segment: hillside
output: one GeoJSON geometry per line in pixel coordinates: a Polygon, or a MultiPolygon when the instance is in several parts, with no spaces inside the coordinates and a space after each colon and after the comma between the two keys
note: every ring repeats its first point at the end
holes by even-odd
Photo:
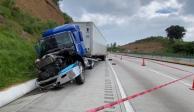
{"type": "Polygon", "coordinates": [[[193,56],[194,52],[194,42],[186,42],[181,39],[179,41],[179,39],[172,41],[171,41],[167,38],[159,36],[157,37],[149,37],[144,39],[138,40],[132,43],[130,43],[119,47],[123,50],[123,48],[125,52],[140,53],[154,54],[165,55],[174,55],[181,56],[179,55],[189,56],[193,56]]]}
{"type": "Polygon", "coordinates": [[[19,8],[24,10],[28,13],[39,18],[40,19],[44,21],[47,20],[52,20],[58,23],[58,24],[62,24],[66,22],[65,21],[63,15],[59,9],[53,1],[54,0],[16,0],[16,7],[20,7],[19,8]]]}
{"type": "Polygon", "coordinates": [[[156,37],[158,38],[152,37],[148,37],[150,38],[146,38],[141,40],[134,41],[136,42],[129,43],[125,45],[124,45],[120,47],[126,50],[124,51],[137,52],[146,53],[159,52],[163,52],[165,50],[165,46],[166,40],[162,37],[156,37]]]}
{"type": "MultiPolygon", "coordinates": [[[[46,7],[50,7],[50,5],[43,2],[45,0],[0,0],[0,90],[7,87],[29,80],[35,77],[36,77],[34,63],[35,57],[36,59],[36,54],[34,49],[34,45],[37,40],[41,35],[41,32],[49,28],[57,26],[60,23],[64,22],[69,21],[69,18],[64,20],[62,19],[66,17],[56,18],[43,19],[45,18],[43,17],[50,16],[48,15],[53,16],[57,9],[51,9],[46,11],[44,8],[46,7]],[[23,4],[24,2],[25,6],[27,6],[31,4],[35,4],[28,9],[24,8],[18,4],[20,3],[23,4]],[[32,1],[36,1],[37,6],[34,2],[32,1]],[[36,12],[37,14],[33,14],[33,12],[36,12]],[[49,14],[49,12],[53,13],[54,14],[49,14]],[[38,13],[39,12],[43,14],[38,14],[38,13]],[[28,12],[30,10],[32,13],[29,12],[28,12]],[[41,17],[38,16],[41,15],[41,17]]],[[[62,13],[58,12],[57,11],[58,16],[63,15],[62,13]]],[[[50,1],[50,2],[54,4],[54,2],[50,1]]]]}

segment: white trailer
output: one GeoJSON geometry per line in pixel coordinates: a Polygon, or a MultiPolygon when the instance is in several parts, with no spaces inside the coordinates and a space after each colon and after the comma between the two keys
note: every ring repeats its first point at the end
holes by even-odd
{"type": "Polygon", "coordinates": [[[107,47],[106,40],[100,31],[93,22],[75,22],[73,23],[79,25],[80,29],[82,33],[83,38],[85,47],[86,47],[87,52],[87,56],[95,58],[102,58],[100,59],[105,60],[107,52],[107,47]]]}

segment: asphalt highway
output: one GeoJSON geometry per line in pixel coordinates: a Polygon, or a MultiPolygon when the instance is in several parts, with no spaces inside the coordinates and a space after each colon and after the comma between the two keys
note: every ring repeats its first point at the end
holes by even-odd
{"type": "MultiPolygon", "coordinates": [[[[142,58],[137,58],[125,56],[115,55],[108,55],[107,61],[103,61],[99,62],[95,65],[94,69],[85,71],[86,78],[86,82],[82,85],[77,85],[72,82],[65,84],[62,88],[58,89],[54,89],[45,91],[35,90],[11,103],[1,108],[0,107],[0,112],[84,112],[89,109],[97,107],[107,103],[110,103],[117,100],[134,94],[154,87],[180,78],[190,74],[194,73],[193,67],[162,62],[150,60],[145,60],[145,66],[142,66],[142,58]],[[112,61],[108,60],[108,59],[112,59],[112,61]]],[[[160,89],[125,102],[117,105],[111,108],[102,110],[102,111],[107,112],[194,112],[194,90],[190,90],[194,77],[190,77],[188,78],[172,84],[160,89]]]]}

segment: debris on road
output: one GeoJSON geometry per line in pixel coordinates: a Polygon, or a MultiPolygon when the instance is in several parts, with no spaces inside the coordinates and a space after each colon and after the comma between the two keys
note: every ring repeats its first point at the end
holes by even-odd
{"type": "Polygon", "coordinates": [[[112,65],[116,65],[116,63],[112,63],[112,65]]]}
{"type": "Polygon", "coordinates": [[[107,60],[112,61],[112,59],[110,58],[107,60]]]}

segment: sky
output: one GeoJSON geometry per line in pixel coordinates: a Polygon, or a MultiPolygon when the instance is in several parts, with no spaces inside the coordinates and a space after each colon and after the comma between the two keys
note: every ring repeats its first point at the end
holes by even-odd
{"type": "Polygon", "coordinates": [[[179,25],[184,27],[188,31],[184,37],[184,41],[194,41],[194,0],[61,0],[59,3],[60,9],[72,17],[74,21],[93,21],[104,35],[108,43],[116,42],[120,45],[126,44],[137,40],[151,36],[166,36],[165,29],[172,25],[179,25]]]}

